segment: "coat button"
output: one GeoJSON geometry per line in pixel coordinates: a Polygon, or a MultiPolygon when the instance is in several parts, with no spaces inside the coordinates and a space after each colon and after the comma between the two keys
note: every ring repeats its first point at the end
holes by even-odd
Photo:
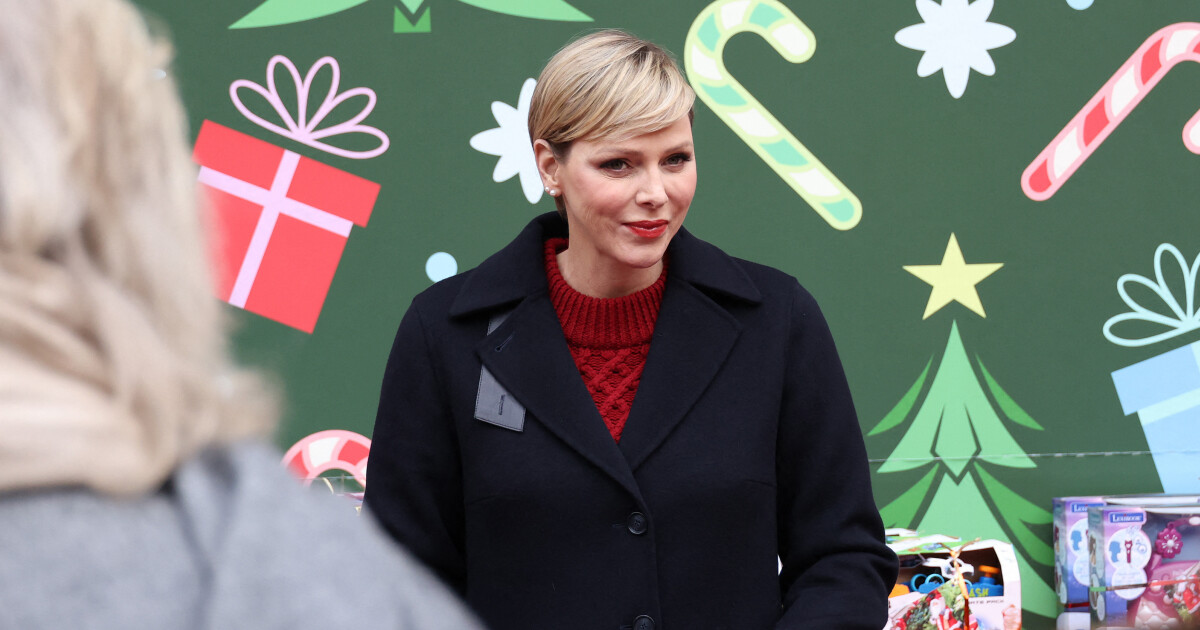
{"type": "Polygon", "coordinates": [[[650,616],[643,615],[636,618],[634,625],[634,630],[653,630],[655,626],[655,622],[650,616]]]}
{"type": "MultiPolygon", "coordinates": [[[[645,515],[639,512],[632,512],[627,519],[627,528],[632,534],[641,535],[647,531],[648,520],[645,515]]],[[[641,630],[641,627],[635,627],[635,630],[641,630]]],[[[644,617],[646,620],[650,617],[644,617]]],[[[648,629],[653,626],[647,626],[648,629]]],[[[652,619],[650,624],[653,624],[652,619]]]]}

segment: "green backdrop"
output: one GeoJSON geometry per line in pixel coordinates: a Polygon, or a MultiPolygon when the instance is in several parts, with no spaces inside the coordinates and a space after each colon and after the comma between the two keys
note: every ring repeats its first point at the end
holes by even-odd
{"type": "MultiPolygon", "coordinates": [[[[520,148],[522,87],[560,45],[587,28],[620,27],[662,44],[687,61],[699,93],[694,124],[700,183],[686,226],[732,254],[774,266],[796,276],[819,300],[835,334],[867,438],[878,502],[889,524],[1013,541],[1023,565],[1026,628],[1050,628],[1053,623],[1049,504],[1054,495],[1200,489],[1196,471],[1200,375],[1195,289],[1200,233],[1196,230],[1197,158],[1180,139],[1200,103],[1200,68],[1195,64],[1192,26],[1174,26],[1150,59],[1140,55],[1161,29],[1200,18],[1200,4],[1173,0],[1010,0],[848,0],[720,1],[620,2],[544,0],[142,0],[141,5],[176,41],[175,67],[195,135],[206,119],[376,183],[380,190],[367,226],[352,228],[312,334],[236,307],[240,356],[277,373],[287,394],[287,412],[277,440],[283,448],[318,430],[347,429],[370,436],[381,374],[396,326],[412,297],[431,284],[426,262],[442,251],[467,270],[509,241],[532,216],[554,208],[534,181],[527,199],[518,172],[531,168],[520,148]],[[292,60],[302,77],[321,57],[332,56],[340,66],[340,91],[366,86],[378,99],[362,123],[386,133],[391,145],[380,156],[343,157],[251,122],[230,99],[230,84],[243,79],[266,85],[268,61],[276,54],[292,60]],[[1022,175],[1050,145],[1048,178],[1062,186],[1041,202],[1023,192],[1022,175]],[[1122,285],[1145,321],[1120,322],[1107,338],[1105,321],[1130,310],[1117,282],[1126,273],[1145,277],[1122,285]],[[1091,114],[1070,146],[1050,146],[1078,113],[1091,114]],[[1137,363],[1134,369],[1119,395],[1112,373],[1137,363]],[[789,45],[812,58],[797,64],[780,54],[789,45]],[[1168,251],[1155,259],[1162,243],[1179,249],[1184,266],[1168,251]],[[1105,88],[1132,57],[1131,74],[1105,88]],[[815,208],[833,208],[843,220],[826,219],[815,208]],[[765,130],[766,137],[744,141],[741,134],[765,130]]],[[[342,103],[317,128],[350,120],[369,100],[361,94],[342,103]]],[[[375,137],[355,134],[321,141],[360,153],[380,145],[375,137]]],[[[268,121],[273,114],[265,101],[243,88],[239,93],[248,110],[268,121]]],[[[297,110],[291,77],[279,69],[277,89],[291,113],[297,110]]],[[[314,79],[311,115],[330,85],[328,68],[314,79]]]]}

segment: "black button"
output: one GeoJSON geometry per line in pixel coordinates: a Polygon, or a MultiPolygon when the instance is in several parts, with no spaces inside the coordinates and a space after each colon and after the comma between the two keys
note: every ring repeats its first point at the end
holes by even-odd
{"type": "Polygon", "coordinates": [[[654,620],[650,616],[643,615],[636,618],[634,625],[634,630],[653,630],[655,626],[654,620]]]}
{"type": "MultiPolygon", "coordinates": [[[[637,512],[632,512],[627,519],[627,527],[630,532],[636,535],[642,535],[647,531],[648,521],[644,514],[637,512]]],[[[640,628],[635,628],[635,630],[640,630],[640,628]]]]}

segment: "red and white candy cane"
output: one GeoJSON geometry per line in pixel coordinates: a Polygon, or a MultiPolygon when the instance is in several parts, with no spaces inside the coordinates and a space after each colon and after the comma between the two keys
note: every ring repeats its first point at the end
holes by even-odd
{"type": "Polygon", "coordinates": [[[368,438],[352,431],[340,430],[325,430],[310,435],[300,440],[285,453],[283,463],[296,475],[303,480],[306,486],[323,473],[334,470],[348,472],[364,489],[366,484],[366,468],[371,442],[368,438]]]}
{"type": "MultiPolygon", "coordinates": [[[[1153,88],[1172,67],[1183,61],[1200,62],[1200,23],[1183,22],[1171,25],[1159,30],[1146,41],[1024,171],[1021,182],[1022,188],[1029,198],[1040,201],[1051,197],[1153,88]]],[[[1200,155],[1200,111],[1183,126],[1183,143],[1191,151],[1200,155]]]]}

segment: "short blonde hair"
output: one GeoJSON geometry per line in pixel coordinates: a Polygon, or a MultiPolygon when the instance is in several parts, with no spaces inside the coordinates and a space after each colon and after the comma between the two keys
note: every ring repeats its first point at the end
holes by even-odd
{"type": "MultiPolygon", "coordinates": [[[[609,29],[590,33],[571,42],[557,52],[541,72],[531,99],[528,122],[531,141],[545,140],[560,159],[566,156],[572,141],[583,139],[609,139],[619,141],[665,128],[686,115],[691,116],[695,94],[673,58],[665,49],[620,30],[609,29]]],[[[560,215],[563,211],[562,198],[556,198],[560,215]]]]}
{"type": "Polygon", "coordinates": [[[274,394],[255,374],[237,367],[229,356],[222,307],[212,295],[184,114],[167,68],[170,48],[151,37],[138,11],[124,0],[0,0],[0,169],[0,453],[0,491],[60,485],[83,485],[107,493],[128,494],[155,489],[181,461],[208,445],[267,433],[274,422],[274,394]]]}

